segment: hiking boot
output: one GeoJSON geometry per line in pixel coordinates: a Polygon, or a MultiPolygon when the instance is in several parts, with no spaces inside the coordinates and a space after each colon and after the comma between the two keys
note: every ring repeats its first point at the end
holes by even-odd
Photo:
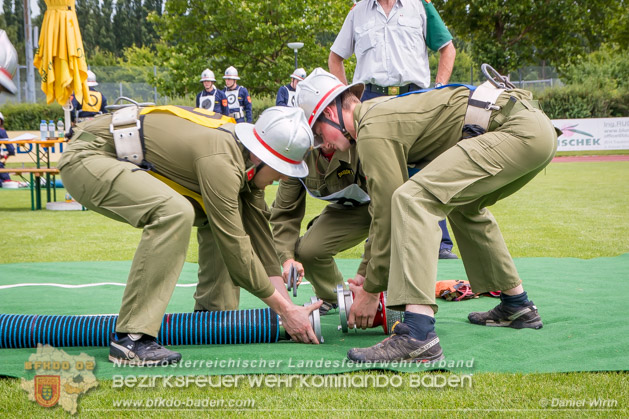
{"type": "Polygon", "coordinates": [[[335,303],[329,303],[325,301],[324,300],[321,306],[320,305],[319,312],[320,316],[322,316],[328,314],[330,310],[338,309],[338,305],[335,303]]]}
{"type": "Polygon", "coordinates": [[[181,354],[170,350],[159,344],[155,338],[147,335],[143,335],[137,340],[132,339],[130,335],[119,335],[112,333],[111,338],[109,360],[110,362],[141,366],[147,366],[166,365],[177,362],[181,359],[181,354]]]}
{"type": "Polygon", "coordinates": [[[440,249],[439,254],[439,259],[458,259],[458,257],[456,254],[452,253],[451,249],[447,249],[443,248],[445,249],[440,249]]]}
{"type": "Polygon", "coordinates": [[[540,329],[543,325],[536,306],[530,301],[521,306],[515,307],[506,306],[502,302],[490,311],[484,312],[473,312],[468,315],[468,318],[471,323],[480,325],[502,327],[509,327],[517,329],[527,328],[540,329]]]}
{"type": "Polygon", "coordinates": [[[421,341],[410,336],[410,328],[406,324],[397,322],[392,329],[392,335],[375,345],[368,348],[354,348],[349,351],[347,356],[350,360],[357,361],[405,361],[428,362],[444,359],[443,353],[437,336],[435,331],[428,333],[426,340],[421,341]]]}

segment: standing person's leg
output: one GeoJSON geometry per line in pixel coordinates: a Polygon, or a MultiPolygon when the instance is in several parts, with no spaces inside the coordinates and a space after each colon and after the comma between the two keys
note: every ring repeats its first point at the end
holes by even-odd
{"type": "MultiPolygon", "coordinates": [[[[453,243],[449,233],[446,220],[442,219],[443,220],[439,220],[438,224],[441,229],[442,235],[441,241],[439,247],[439,259],[458,259],[456,254],[452,253],[453,243]]],[[[419,171],[421,170],[414,167],[409,167],[408,170],[409,174],[409,178],[420,172],[419,171]]]]}
{"type": "Polygon", "coordinates": [[[334,256],[338,253],[351,248],[364,241],[368,234],[371,219],[368,209],[368,205],[353,208],[341,209],[328,205],[301,238],[297,241],[295,253],[296,259],[304,265],[305,278],[312,283],[316,296],[332,305],[336,303],[336,295],[334,291],[337,285],[344,282],[343,276],[339,270],[334,260],[334,256]]]}
{"type": "MultiPolygon", "coordinates": [[[[120,161],[105,155],[94,155],[66,164],[60,172],[65,186],[75,199],[87,208],[111,218],[143,229],[141,240],[135,253],[123,297],[116,328],[120,342],[125,341],[128,333],[134,342],[140,342],[141,334],[155,338],[158,334],[165,311],[185,261],[194,215],[193,207],[186,199],[162,182],[130,163],[120,161]]],[[[156,361],[172,362],[180,359],[180,355],[160,347],[155,349],[156,342],[143,342],[150,353],[143,354],[137,347],[133,356],[149,362],[156,361]]],[[[130,356],[126,350],[120,357],[130,356]]]]}

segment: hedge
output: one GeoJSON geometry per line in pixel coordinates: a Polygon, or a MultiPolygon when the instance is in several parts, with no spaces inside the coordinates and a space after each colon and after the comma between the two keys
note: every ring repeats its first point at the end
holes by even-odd
{"type": "Polygon", "coordinates": [[[551,119],[567,119],[590,118],[619,117],[625,117],[629,116],[629,89],[603,90],[590,88],[584,85],[573,85],[556,88],[547,89],[537,96],[544,111],[551,119]]]}
{"type": "MultiPolygon", "coordinates": [[[[536,96],[546,114],[552,119],[594,118],[611,117],[629,117],[629,90],[624,88],[611,90],[592,89],[584,85],[572,85],[570,86],[556,87],[547,89],[536,96]]],[[[0,111],[5,115],[5,129],[10,130],[39,130],[40,119],[55,120],[63,117],[63,111],[60,105],[56,104],[49,105],[41,104],[8,104],[0,107],[0,111]]],[[[275,105],[275,97],[271,95],[252,97],[253,118],[254,122],[265,109],[275,105]]],[[[168,103],[173,105],[194,106],[194,96],[189,96],[171,99],[168,103]]]]}
{"type": "Polygon", "coordinates": [[[39,126],[42,119],[56,121],[64,116],[63,110],[61,106],[57,104],[48,105],[44,104],[29,104],[24,103],[20,104],[6,104],[0,108],[0,112],[4,115],[5,129],[9,131],[21,130],[30,130],[39,131],[39,126]]]}

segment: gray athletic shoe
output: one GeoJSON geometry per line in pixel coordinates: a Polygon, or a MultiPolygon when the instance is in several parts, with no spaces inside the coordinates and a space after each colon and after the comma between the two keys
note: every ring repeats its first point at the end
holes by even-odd
{"type": "Polygon", "coordinates": [[[181,354],[170,350],[157,343],[156,339],[147,335],[143,335],[139,340],[134,340],[128,335],[122,337],[112,332],[110,344],[110,348],[109,361],[116,363],[141,366],[149,366],[166,365],[177,362],[181,359],[181,354]]]}
{"type": "Polygon", "coordinates": [[[458,259],[458,257],[456,254],[452,253],[451,249],[440,249],[439,254],[439,259],[458,259]]]}
{"type": "Polygon", "coordinates": [[[392,334],[381,342],[369,348],[354,348],[349,351],[347,356],[350,360],[363,362],[370,361],[405,361],[428,362],[444,359],[443,352],[437,336],[435,332],[430,332],[427,336],[426,340],[421,341],[410,336],[410,328],[405,323],[396,323],[392,329],[392,334]]]}
{"type": "Polygon", "coordinates": [[[494,308],[486,312],[473,312],[468,315],[469,321],[474,324],[498,327],[510,327],[516,329],[528,328],[541,329],[543,325],[536,306],[530,301],[524,305],[517,307],[506,306],[502,302],[494,308]]]}

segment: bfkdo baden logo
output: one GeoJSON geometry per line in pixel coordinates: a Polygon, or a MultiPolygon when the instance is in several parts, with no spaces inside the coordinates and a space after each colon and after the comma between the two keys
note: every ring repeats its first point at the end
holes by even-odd
{"type": "Polygon", "coordinates": [[[48,375],[38,375],[34,377],[35,393],[35,399],[37,403],[44,407],[53,407],[58,403],[60,396],[60,376],[48,375]]]}
{"type": "Polygon", "coordinates": [[[73,415],[77,412],[78,396],[99,385],[93,373],[96,364],[94,358],[83,353],[73,356],[48,345],[38,345],[37,352],[31,355],[24,365],[27,374],[35,373],[32,380],[22,379],[21,387],[28,393],[29,399],[36,402],[44,408],[51,408],[58,405],[73,415]]]}

